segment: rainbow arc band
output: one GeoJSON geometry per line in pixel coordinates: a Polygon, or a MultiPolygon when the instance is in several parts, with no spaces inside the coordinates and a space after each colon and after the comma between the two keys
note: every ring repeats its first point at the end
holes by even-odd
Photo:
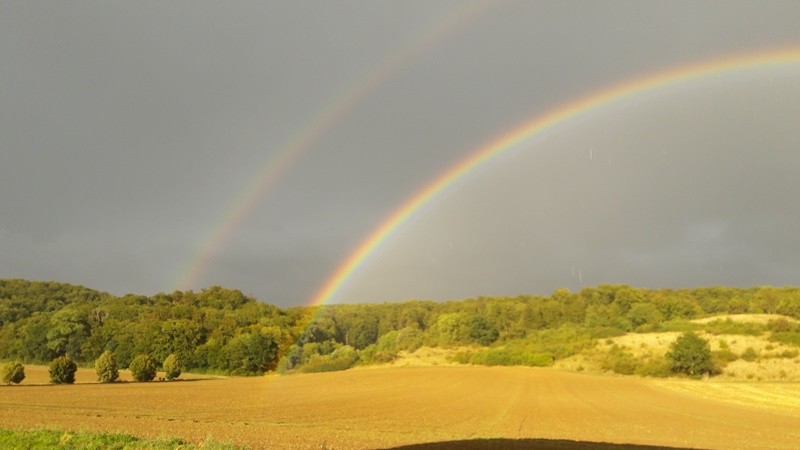
{"type": "Polygon", "coordinates": [[[524,143],[536,135],[567,120],[617,101],[671,85],[727,72],[757,68],[774,65],[800,64],[800,49],[795,47],[737,55],[679,67],[633,79],[590,94],[561,105],[519,125],[473,151],[466,157],[437,176],[403,203],[363,240],[334,271],[307,304],[311,306],[323,305],[331,301],[337,293],[354,273],[379,247],[402,224],[439,194],[483,164],[511,148],[524,143]]]}
{"type": "Polygon", "coordinates": [[[391,52],[363,73],[326,104],[303,126],[298,129],[286,143],[271,153],[254,177],[233,199],[201,241],[205,243],[191,258],[172,284],[173,289],[189,289],[196,285],[220,251],[255,209],[267,197],[278,182],[301,157],[321,139],[323,135],[366,99],[400,69],[422,53],[471,24],[494,6],[493,2],[463,2],[420,32],[412,34],[391,52]]]}

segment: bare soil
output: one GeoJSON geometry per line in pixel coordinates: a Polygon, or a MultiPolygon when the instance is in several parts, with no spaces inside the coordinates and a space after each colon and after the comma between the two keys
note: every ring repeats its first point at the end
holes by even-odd
{"type": "MultiPolygon", "coordinates": [[[[247,378],[215,378],[170,382],[56,385],[30,385],[46,368],[27,367],[29,378],[19,386],[0,387],[0,426],[8,428],[48,428],[117,431],[152,437],[176,436],[198,443],[208,438],[258,448],[285,449],[353,449],[415,446],[406,448],[595,448],[601,443],[634,444],[684,448],[795,449],[800,439],[800,385],[688,380],[657,380],[570,373],[556,370],[516,367],[449,367],[385,368],[317,374],[247,378]]],[[[628,445],[603,448],[644,448],[628,445]]]]}

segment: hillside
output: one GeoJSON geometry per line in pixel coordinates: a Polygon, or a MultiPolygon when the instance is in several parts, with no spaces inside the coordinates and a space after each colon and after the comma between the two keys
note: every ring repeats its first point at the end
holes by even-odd
{"type": "Polygon", "coordinates": [[[183,291],[145,296],[131,294],[120,297],[70,284],[21,280],[0,280],[0,359],[43,364],[64,353],[82,365],[90,365],[105,350],[113,352],[122,369],[138,354],[149,354],[159,363],[170,354],[178,355],[186,371],[254,375],[269,371],[296,372],[336,371],[360,365],[400,363],[421,348],[433,349],[450,364],[554,366],[580,370],[664,376],[663,352],[678,332],[693,330],[709,340],[723,377],[770,380],[796,380],[796,369],[783,363],[796,360],[800,343],[800,288],[789,287],[661,289],[653,290],[603,285],[574,293],[561,288],[549,296],[483,297],[448,302],[412,301],[397,303],[334,305],[315,307],[278,308],[231,289],[212,287],[199,292],[183,291]]]}

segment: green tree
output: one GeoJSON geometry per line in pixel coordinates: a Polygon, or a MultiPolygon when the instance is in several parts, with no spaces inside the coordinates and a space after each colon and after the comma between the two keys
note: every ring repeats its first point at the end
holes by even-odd
{"type": "Polygon", "coordinates": [[[498,330],[482,316],[475,315],[469,321],[468,329],[469,337],[474,341],[481,345],[485,346],[489,345],[497,340],[499,336],[498,330]]]}
{"type": "Polygon", "coordinates": [[[181,373],[181,362],[177,355],[173,354],[169,354],[162,364],[166,379],[170,381],[179,377],[181,373]]]}
{"type": "Polygon", "coordinates": [[[60,355],[69,354],[75,356],[80,354],[81,345],[88,335],[89,328],[84,314],[77,310],[71,307],[67,307],[53,314],[50,320],[50,325],[46,335],[47,339],[47,345],[55,354],[60,355]]]}
{"type": "Polygon", "coordinates": [[[2,374],[2,381],[6,384],[12,384],[10,383],[18,384],[23,381],[25,377],[24,366],[19,362],[15,362],[7,364],[3,367],[2,374]]]}
{"type": "Polygon", "coordinates": [[[135,381],[144,382],[151,381],[155,378],[157,370],[156,364],[150,356],[145,354],[141,354],[134,358],[130,363],[129,368],[135,381]]]}
{"type": "Polygon", "coordinates": [[[438,333],[438,344],[444,346],[451,346],[464,344],[469,341],[469,321],[465,312],[458,312],[456,313],[447,313],[439,316],[434,327],[438,333]]]}
{"type": "Polygon", "coordinates": [[[165,360],[169,354],[176,354],[183,363],[190,363],[195,349],[201,341],[201,329],[197,324],[189,320],[166,320],[160,324],[160,331],[153,345],[153,355],[154,359],[161,361],[165,360]]]}
{"type": "Polygon", "coordinates": [[[75,381],[75,374],[77,370],[77,366],[76,363],[66,356],[62,356],[54,359],[49,366],[49,371],[51,383],[56,384],[73,384],[75,381]]]}
{"type": "Polygon", "coordinates": [[[414,351],[421,347],[423,342],[423,332],[415,325],[411,326],[407,326],[398,331],[396,339],[396,346],[397,350],[401,350],[414,351]]]}
{"type": "Polygon", "coordinates": [[[652,325],[657,325],[662,321],[663,317],[661,313],[655,305],[651,303],[634,303],[627,314],[627,319],[630,320],[631,324],[634,328],[647,324],[652,325]]]}
{"type": "Polygon", "coordinates": [[[691,331],[684,333],[680,336],[671,344],[666,356],[670,363],[672,372],[684,374],[695,377],[705,374],[711,374],[715,373],[715,368],[712,362],[710,345],[707,341],[691,331]]]}
{"type": "Polygon", "coordinates": [[[95,362],[95,368],[99,381],[103,383],[111,383],[117,380],[119,376],[116,360],[113,354],[109,351],[104,351],[95,362]]]}
{"type": "Polygon", "coordinates": [[[262,374],[266,371],[272,369],[276,366],[278,359],[277,345],[273,340],[261,333],[245,333],[238,335],[226,344],[222,351],[222,357],[224,361],[225,369],[234,374],[245,375],[253,375],[262,374]]]}
{"type": "Polygon", "coordinates": [[[57,356],[47,345],[47,337],[49,326],[49,317],[43,313],[34,313],[20,328],[20,333],[22,337],[22,359],[29,361],[34,361],[42,363],[51,360],[57,356]]]}

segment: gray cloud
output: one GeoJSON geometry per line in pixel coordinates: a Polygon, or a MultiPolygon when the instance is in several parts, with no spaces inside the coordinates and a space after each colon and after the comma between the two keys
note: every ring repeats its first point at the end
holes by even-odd
{"type": "MultiPolygon", "coordinates": [[[[328,3],[266,2],[169,2],[40,4],[20,1],[0,5],[0,272],[0,276],[75,282],[117,293],[170,291],[182,271],[214,244],[209,237],[265,164],[358,80],[390,61],[392,53],[472,7],[462,2],[328,3]]],[[[683,85],[594,113],[564,125],[526,148],[507,154],[463,181],[396,233],[350,281],[337,300],[440,298],[525,292],[544,293],[558,286],[578,287],[571,267],[579,267],[585,283],[619,282],[652,286],[791,283],[798,269],[798,211],[795,206],[800,78],[795,67],[683,85]]],[[[373,228],[419,187],[476,148],[514,126],[553,107],[625,79],[723,55],[800,45],[797,4],[736,2],[654,3],[610,2],[504,2],[491,5],[419,47],[353,107],[341,114],[221,245],[193,289],[220,283],[280,304],[303,304],[373,228]]]]}

